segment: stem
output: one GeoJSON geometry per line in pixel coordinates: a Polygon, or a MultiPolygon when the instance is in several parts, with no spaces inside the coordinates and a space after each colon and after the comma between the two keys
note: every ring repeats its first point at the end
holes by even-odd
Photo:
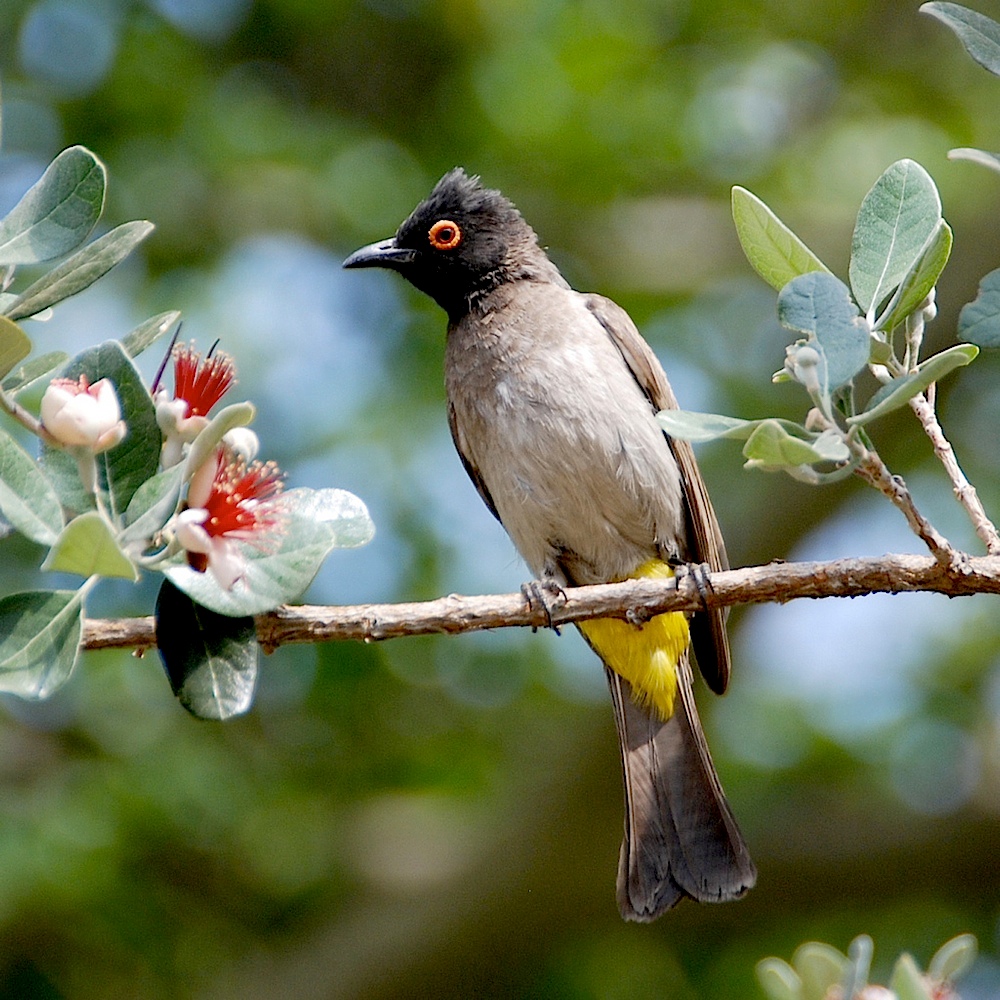
{"type": "MultiPolygon", "coordinates": [[[[702,591],[693,579],[642,580],[567,589],[567,601],[551,608],[552,623],[561,626],[592,618],[627,617],[630,611],[644,617],[671,611],[696,612],[711,608],[808,598],[853,597],[874,593],[935,592],[955,597],[981,593],[1000,594],[1000,556],[968,556],[959,571],[928,555],[889,554],[824,562],[775,563],[712,573],[702,591]]],[[[256,616],[257,638],[267,652],[289,643],[314,643],[336,640],[376,641],[413,635],[455,634],[507,627],[546,628],[549,624],[542,609],[529,606],[521,593],[501,595],[467,596],[453,595],[422,603],[284,607],[256,616]]],[[[156,644],[154,619],[150,618],[87,620],[82,641],[83,648],[153,648],[156,644]]]]}
{"type": "Polygon", "coordinates": [[[952,484],[955,496],[967,513],[979,538],[990,555],[1000,555],[1000,534],[986,513],[975,488],[966,477],[957,460],[952,446],[945,436],[940,424],[929,392],[927,396],[920,394],[912,398],[909,402],[931,443],[935,454],[942,464],[952,484]]]}
{"type": "Polygon", "coordinates": [[[57,447],[62,447],[48,432],[39,419],[35,417],[12,398],[0,390],[0,408],[28,430],[50,445],[57,447]]]}
{"type": "Polygon", "coordinates": [[[919,512],[905,483],[901,477],[892,475],[878,454],[863,447],[859,442],[855,442],[857,448],[864,452],[856,469],[857,475],[884,494],[904,515],[911,528],[925,543],[935,558],[945,566],[955,565],[960,556],[944,536],[919,512]]]}

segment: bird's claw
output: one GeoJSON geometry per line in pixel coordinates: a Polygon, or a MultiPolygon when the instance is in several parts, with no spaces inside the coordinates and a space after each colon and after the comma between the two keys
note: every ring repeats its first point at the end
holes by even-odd
{"type": "Polygon", "coordinates": [[[711,568],[707,562],[697,563],[678,562],[674,566],[678,587],[682,579],[687,576],[691,577],[699,594],[703,607],[706,612],[710,610],[707,601],[707,597],[712,592],[711,577],[710,579],[711,568]]]}
{"type": "MultiPolygon", "coordinates": [[[[539,609],[543,612],[546,620],[546,627],[552,629],[557,635],[561,634],[560,630],[553,620],[552,613],[558,604],[564,605],[568,599],[564,588],[554,579],[531,580],[521,585],[521,592],[530,611],[535,611],[539,609]]],[[[533,625],[531,630],[535,631],[538,627],[533,625]]]]}

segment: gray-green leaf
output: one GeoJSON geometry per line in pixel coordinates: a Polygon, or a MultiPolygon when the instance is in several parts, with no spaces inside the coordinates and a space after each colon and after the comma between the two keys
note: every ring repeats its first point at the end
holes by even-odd
{"type": "Polygon", "coordinates": [[[739,241],[750,264],[765,281],[778,291],[794,277],[814,271],[829,271],[819,259],[774,213],[764,202],[745,188],[734,186],[732,190],[732,212],[739,241]]]}
{"type": "Polygon", "coordinates": [[[907,404],[909,400],[956,369],[967,365],[977,357],[979,348],[971,344],[958,344],[932,356],[921,363],[915,371],[882,386],[872,397],[864,411],[846,419],[848,424],[858,426],[864,425],[907,404]]]}
{"type": "Polygon", "coordinates": [[[63,526],[61,507],[57,495],[37,464],[6,432],[0,431],[0,511],[13,527],[32,540],[45,545],[52,545],[63,526]]]}
{"type": "Polygon", "coordinates": [[[916,261],[901,281],[892,298],[875,324],[877,329],[892,330],[923,303],[936,284],[949,258],[953,240],[952,230],[942,218],[928,240],[916,261]]]}
{"type": "Polygon", "coordinates": [[[778,301],[778,316],[782,324],[791,329],[809,334],[818,342],[826,359],[828,387],[831,392],[848,382],[867,365],[869,354],[870,330],[854,302],[846,285],[830,273],[812,272],[793,279],[780,291],[778,301]]]}
{"type": "Polygon", "coordinates": [[[165,334],[173,327],[181,315],[179,311],[169,311],[157,315],[145,321],[121,339],[122,347],[129,356],[134,358],[165,334]]]}
{"type": "Polygon", "coordinates": [[[931,15],[949,27],[957,36],[973,59],[993,74],[1000,76],[1000,24],[988,17],[958,4],[947,2],[932,2],[921,5],[920,11],[931,15]]]}
{"type": "Polygon", "coordinates": [[[880,303],[891,294],[914,265],[941,219],[941,205],[936,186],[926,171],[914,161],[905,159],[893,164],[884,172],[863,200],[857,219],[853,237],[849,275],[856,300],[871,319],[880,303]]]}
{"type": "Polygon", "coordinates": [[[260,539],[256,545],[238,542],[247,560],[246,575],[229,590],[222,589],[210,572],[201,573],[184,564],[175,564],[165,569],[165,575],[196,602],[221,614],[236,616],[259,614],[271,610],[298,597],[310,583],[326,557],[334,548],[359,546],[371,539],[375,529],[362,501],[346,491],[332,489],[320,490],[294,489],[283,495],[281,501],[285,515],[281,531],[260,539]]]}
{"type": "Polygon", "coordinates": [[[981,279],[976,298],[961,309],[958,322],[958,335],[962,338],[986,348],[1000,347],[1000,268],[990,272],[981,279]]]}
{"type": "Polygon", "coordinates": [[[103,210],[106,176],[105,166],[93,153],[81,146],[73,146],[59,154],[40,179],[0,223],[0,264],[32,264],[46,261],[70,252],[82,244],[94,227],[103,210]]]}
{"type": "Polygon", "coordinates": [[[81,591],[33,591],[10,595],[0,600],[0,691],[31,699],[46,699],[69,678],[78,659],[83,622],[83,596],[81,591]]]}
{"type": "Polygon", "coordinates": [[[68,355],[62,351],[53,351],[31,359],[12,371],[3,381],[2,385],[3,391],[12,394],[23,391],[47,376],[51,377],[68,359],[68,355]]]}
{"type": "Polygon", "coordinates": [[[977,163],[1000,173],[1000,154],[992,153],[974,148],[960,147],[949,151],[948,158],[954,160],[965,160],[977,163]]]}
{"type": "Polygon", "coordinates": [[[933,957],[928,967],[928,973],[932,979],[938,982],[954,981],[965,973],[975,960],[978,948],[976,939],[974,935],[966,933],[953,938],[940,947],[933,957]]]}
{"type": "Polygon", "coordinates": [[[177,465],[158,474],[145,482],[134,494],[125,513],[126,527],[119,539],[120,545],[127,546],[143,543],[152,538],[164,525],[176,509],[179,501],[182,481],[182,465],[177,465]]]}
{"type": "Polygon", "coordinates": [[[4,312],[12,320],[36,315],[45,309],[74,295],[88,287],[122,261],[155,228],[151,222],[134,221],[120,225],[82,249],[28,287],[4,312]]]}

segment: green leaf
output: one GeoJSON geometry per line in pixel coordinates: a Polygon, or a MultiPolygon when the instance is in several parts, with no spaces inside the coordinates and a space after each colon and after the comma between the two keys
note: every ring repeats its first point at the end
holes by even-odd
{"type": "Polygon", "coordinates": [[[889,988],[895,995],[898,1000],[933,1000],[928,987],[925,983],[919,969],[911,956],[907,954],[902,954],[896,963],[889,984],[889,988]]]}
{"type": "Polygon", "coordinates": [[[810,334],[818,343],[826,360],[828,390],[832,391],[847,383],[868,364],[870,345],[870,331],[867,323],[860,314],[847,286],[833,275],[822,272],[813,272],[794,279],[781,290],[778,299],[778,316],[782,324],[791,329],[810,334]]]}
{"type": "Polygon", "coordinates": [[[0,264],[32,264],[46,261],[70,252],[82,244],[92,230],[103,210],[106,176],[105,167],[93,153],[81,146],[73,146],[60,153],[45,172],[0,224],[0,264]]]}
{"type": "Polygon", "coordinates": [[[130,357],[135,358],[173,327],[181,315],[179,311],[167,311],[145,321],[121,339],[122,347],[130,357]]]}
{"type": "Polygon", "coordinates": [[[226,433],[234,428],[249,425],[255,417],[256,413],[255,407],[249,402],[240,402],[228,405],[218,412],[214,418],[204,427],[192,443],[184,464],[183,480],[187,483],[208,458],[212,457],[226,433]]]}
{"type": "Polygon", "coordinates": [[[987,152],[979,149],[962,147],[953,149],[948,152],[948,158],[954,160],[965,160],[977,163],[1000,173],[1000,154],[987,152]]]}
{"type": "Polygon", "coordinates": [[[919,10],[936,18],[950,28],[957,36],[973,59],[982,66],[995,75],[1000,76],[1000,24],[977,12],[957,4],[948,2],[931,2],[922,4],[919,10]]]}
{"type": "Polygon", "coordinates": [[[990,272],[981,279],[976,299],[964,306],[960,312],[957,332],[960,337],[985,348],[993,348],[1000,347],[1000,268],[990,272]]]}
{"type": "Polygon", "coordinates": [[[669,436],[694,442],[702,442],[724,438],[732,438],[743,440],[751,433],[759,421],[748,421],[722,415],[672,409],[660,411],[657,415],[657,420],[669,436]]]}
{"type": "Polygon", "coordinates": [[[975,961],[978,948],[975,936],[971,934],[961,934],[950,940],[940,947],[933,957],[928,967],[928,974],[936,983],[952,982],[962,976],[975,961]]]}
{"type": "Polygon", "coordinates": [[[197,604],[168,580],[163,580],[157,599],[155,613],[158,650],[173,691],[185,709],[200,719],[226,720],[245,713],[252,705],[258,671],[259,649],[253,616],[235,617],[219,614],[197,604]]]}
{"type": "Polygon", "coordinates": [[[0,378],[4,378],[26,357],[30,354],[32,347],[31,341],[18,325],[9,318],[0,316],[0,378]]]}
{"type": "Polygon", "coordinates": [[[921,305],[935,286],[950,256],[953,239],[952,231],[943,218],[929,238],[917,260],[901,281],[895,293],[875,325],[877,329],[891,330],[921,305]]]}
{"type": "Polygon", "coordinates": [[[854,231],[849,272],[851,285],[856,299],[871,320],[877,307],[892,293],[916,262],[941,219],[941,205],[936,186],[927,172],[916,162],[906,159],[892,164],[880,177],[862,202],[854,231]]]}
{"type": "Polygon", "coordinates": [[[801,981],[794,969],[781,959],[772,957],[764,959],[757,963],[756,972],[758,980],[770,1000],[804,1000],[801,981]]]}
{"type": "Polygon", "coordinates": [[[138,579],[136,568],[119,546],[113,531],[101,514],[96,511],[89,511],[71,520],[58,536],[41,568],[45,571],[60,571],[86,576],[121,577],[134,581],[138,579]]]}
{"type": "Polygon", "coordinates": [[[829,271],[812,251],[782,222],[764,202],[745,188],[734,186],[732,190],[732,211],[739,241],[750,264],[765,281],[778,291],[794,277],[814,271],[829,271]]]}
{"type": "Polygon", "coordinates": [[[11,372],[3,381],[2,385],[3,391],[9,394],[13,394],[23,391],[47,376],[51,377],[68,359],[68,354],[62,351],[54,351],[33,358],[11,372]]]}
{"type": "Polygon", "coordinates": [[[79,591],[36,591],[13,594],[0,600],[0,691],[31,699],[46,699],[70,677],[78,658],[83,622],[83,592],[79,591]]]}
{"type": "Polygon", "coordinates": [[[177,465],[147,480],[134,494],[125,513],[126,527],[119,539],[120,545],[127,546],[149,540],[162,528],[175,511],[179,503],[182,480],[182,465],[177,465]]]}
{"type": "Polygon", "coordinates": [[[82,249],[31,285],[3,312],[13,320],[35,315],[87,288],[125,258],[154,228],[152,223],[144,221],[132,221],[119,226],[82,249]]]}
{"type": "Polygon", "coordinates": [[[847,451],[834,449],[827,438],[816,448],[818,437],[810,441],[789,433],[778,420],[763,420],[750,436],[742,452],[747,461],[746,467],[769,471],[828,461],[840,461],[847,457],[847,451]]]}
{"type": "Polygon", "coordinates": [[[229,590],[223,590],[210,572],[201,573],[184,564],[175,564],[164,569],[166,577],[196,602],[222,614],[237,616],[264,613],[297,598],[310,583],[326,557],[334,548],[353,547],[366,543],[374,535],[374,528],[363,502],[346,491],[333,489],[318,490],[296,489],[283,494],[281,501],[285,516],[282,531],[260,539],[257,545],[238,542],[247,560],[246,575],[229,590]]]}
{"type": "Polygon", "coordinates": [[[803,1000],[823,1000],[828,996],[831,989],[842,981],[848,961],[847,957],[831,946],[820,942],[807,942],[800,946],[793,956],[792,963],[801,979],[803,1000]]]}
{"type": "Polygon", "coordinates": [[[13,527],[30,539],[44,545],[53,545],[63,526],[63,518],[58,496],[35,462],[6,432],[0,431],[0,511],[13,527]]]}
{"type": "Polygon", "coordinates": [[[847,418],[847,424],[860,427],[907,404],[909,400],[956,369],[968,365],[979,354],[979,348],[971,344],[959,344],[951,347],[925,360],[915,371],[884,385],[873,395],[864,411],[847,418]]]}
{"type": "MultiPolygon", "coordinates": [[[[156,421],[154,405],[142,378],[135,366],[118,342],[108,341],[81,354],[71,361],[65,371],[66,377],[76,379],[83,373],[92,384],[102,378],[109,378],[114,385],[128,429],[125,439],[112,449],[96,456],[100,481],[108,493],[113,517],[123,513],[136,490],[158,471],[162,436],[156,421]]],[[[85,509],[74,504],[72,510],[85,509]]]]}

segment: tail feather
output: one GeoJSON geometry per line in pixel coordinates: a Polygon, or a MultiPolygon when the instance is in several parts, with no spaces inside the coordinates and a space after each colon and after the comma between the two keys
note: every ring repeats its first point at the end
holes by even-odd
{"type": "Polygon", "coordinates": [[[678,664],[679,696],[675,712],[666,722],[634,701],[628,682],[606,667],[622,754],[626,803],[625,834],[620,854],[617,897],[623,918],[650,922],[685,896],[701,902],[728,901],[744,895],[756,882],[756,870],[721,787],[701,727],[693,697],[691,671],[686,653],[678,664]]]}

